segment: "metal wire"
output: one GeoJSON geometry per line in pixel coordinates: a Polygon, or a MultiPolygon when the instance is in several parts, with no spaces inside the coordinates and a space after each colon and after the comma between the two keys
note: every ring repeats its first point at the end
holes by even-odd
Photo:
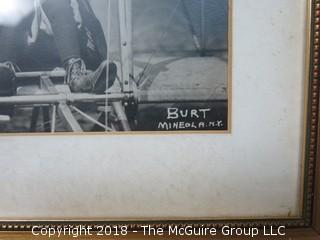
{"type": "MultiPolygon", "coordinates": [[[[158,41],[158,42],[162,42],[166,37],[168,32],[169,25],[170,26],[173,19],[183,0],[178,0],[176,5],[175,6],[174,10],[172,11],[167,24],[165,28],[165,31],[162,32],[158,41]]],[[[143,86],[145,81],[141,82],[141,81],[143,78],[150,65],[150,64],[153,59],[155,55],[158,51],[158,49],[154,49],[154,50],[150,56],[144,68],[140,74],[140,76],[137,82],[138,86],[143,86]]]]}
{"type": "Polygon", "coordinates": [[[112,131],[113,133],[113,129],[109,128],[105,123],[105,125],[94,119],[94,118],[87,114],[82,111],[76,107],[71,105],[70,107],[75,111],[80,114],[80,115],[84,117],[95,124],[105,129],[107,129],[107,131],[112,131]]]}
{"type": "MultiPolygon", "coordinates": [[[[106,38],[107,44],[107,49],[110,49],[111,43],[111,0],[108,0],[107,3],[107,40],[106,38]]],[[[105,124],[104,129],[105,127],[105,132],[107,132],[109,131],[108,124],[109,119],[108,118],[108,110],[109,100],[107,96],[105,99],[105,124]]],[[[106,61],[107,66],[106,67],[106,92],[109,86],[109,69],[110,59],[110,55],[107,51],[107,57],[106,61]]]]}

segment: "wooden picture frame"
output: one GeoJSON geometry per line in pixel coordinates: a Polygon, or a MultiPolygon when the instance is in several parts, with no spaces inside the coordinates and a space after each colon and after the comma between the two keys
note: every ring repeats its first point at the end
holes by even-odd
{"type": "MultiPolygon", "coordinates": [[[[169,225],[176,225],[180,227],[192,226],[196,228],[199,227],[220,228],[226,225],[236,227],[253,227],[262,228],[265,226],[274,226],[272,227],[286,226],[287,230],[287,235],[279,239],[297,239],[301,240],[306,239],[320,239],[320,164],[320,145],[319,141],[320,127],[320,123],[319,119],[320,115],[320,82],[319,84],[320,76],[319,62],[320,56],[320,0],[308,0],[309,17],[308,48],[308,60],[311,64],[307,64],[308,70],[308,78],[306,122],[306,133],[304,179],[303,209],[301,217],[297,218],[279,219],[253,219],[247,220],[243,219],[231,220],[174,220],[134,221],[130,220],[124,221],[67,221],[63,220],[59,221],[22,221],[18,220],[12,221],[0,221],[0,239],[37,239],[38,237],[32,235],[30,232],[33,226],[58,228],[58,227],[71,225],[75,226],[80,225],[89,226],[96,231],[99,230],[99,226],[106,226],[111,225],[117,227],[128,226],[128,232],[141,231],[141,226],[146,224],[160,228],[167,229],[169,225]]],[[[128,239],[137,239],[142,237],[149,238],[138,233],[131,233],[128,239]]],[[[93,239],[89,236],[84,236],[79,239],[93,239]]],[[[220,236],[219,239],[232,239],[234,238],[220,236]]],[[[278,240],[278,235],[273,238],[278,240]]],[[[157,235],[153,237],[157,240],[157,235]]],[[[209,239],[216,239],[211,237],[209,239]]],[[[242,239],[248,239],[244,237],[242,239]]]]}

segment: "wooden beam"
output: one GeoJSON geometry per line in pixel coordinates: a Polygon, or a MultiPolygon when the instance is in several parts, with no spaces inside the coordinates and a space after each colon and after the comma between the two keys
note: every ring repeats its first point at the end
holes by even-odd
{"type": "Polygon", "coordinates": [[[128,32],[127,9],[126,11],[127,5],[127,0],[118,0],[119,23],[120,25],[120,36],[121,68],[121,80],[123,84],[123,91],[126,92],[130,92],[131,90],[130,81],[130,62],[133,62],[130,58],[129,42],[128,41],[128,32]]]}
{"type": "MultiPolygon", "coordinates": [[[[66,75],[66,71],[62,69],[60,70],[47,71],[43,71],[25,72],[19,72],[15,73],[16,77],[16,78],[21,79],[27,79],[31,78],[32,79],[39,78],[42,76],[46,76],[50,78],[64,78],[66,75]]],[[[88,70],[87,73],[92,72],[88,70]]]]}
{"type": "Polygon", "coordinates": [[[52,108],[52,118],[51,129],[51,133],[55,133],[56,131],[56,121],[57,107],[55,104],[52,108]]]}
{"type": "Polygon", "coordinates": [[[121,93],[112,93],[105,95],[99,95],[83,93],[75,94],[71,93],[69,94],[54,94],[42,95],[20,96],[4,97],[0,97],[0,104],[13,104],[17,105],[40,104],[52,104],[62,102],[87,102],[85,101],[100,102],[98,101],[104,102],[107,97],[110,101],[118,101],[124,99],[126,95],[121,93]]]}
{"type": "Polygon", "coordinates": [[[58,106],[58,110],[59,116],[66,124],[66,125],[70,131],[81,133],[83,131],[80,125],[76,119],[75,118],[70,109],[66,103],[60,103],[58,106]]]}
{"type": "Polygon", "coordinates": [[[126,0],[126,10],[127,34],[127,38],[128,46],[127,50],[129,62],[128,64],[129,66],[129,74],[132,80],[133,78],[134,80],[134,73],[133,54],[133,25],[132,0],[126,0]]]}
{"type": "Polygon", "coordinates": [[[0,123],[9,122],[10,122],[10,118],[11,120],[10,116],[4,115],[0,115],[0,123]]]}
{"type": "Polygon", "coordinates": [[[51,77],[56,78],[61,78],[65,77],[66,73],[64,70],[59,70],[55,71],[51,71],[43,72],[37,71],[39,72],[17,72],[16,74],[16,78],[39,78],[44,75],[45,75],[51,78],[51,77]]]}
{"type": "MultiPolygon", "coordinates": [[[[225,93],[216,94],[213,97],[212,89],[191,89],[169,90],[170,89],[162,90],[155,90],[139,91],[137,94],[139,103],[156,103],[179,102],[202,102],[223,101],[227,101],[227,97],[225,93]]],[[[125,99],[128,95],[121,93],[112,93],[105,95],[99,95],[83,93],[75,94],[72,93],[68,94],[56,94],[42,95],[20,96],[4,97],[0,97],[0,104],[30,105],[35,104],[52,104],[62,102],[100,102],[104,103],[107,97],[109,102],[116,102],[125,99]]]]}
{"type": "MultiPolygon", "coordinates": [[[[179,102],[202,102],[223,101],[227,101],[227,97],[225,93],[217,94],[213,97],[212,89],[193,89],[171,90],[157,90],[139,91],[137,95],[139,103],[147,104],[148,103],[156,103],[179,102]]],[[[52,104],[62,102],[105,102],[107,96],[109,102],[114,102],[123,100],[128,95],[121,93],[112,93],[105,95],[98,95],[82,93],[76,94],[70,93],[72,94],[61,94],[43,95],[21,96],[4,97],[0,97],[0,104],[30,105],[35,104],[52,104]]]]}
{"type": "Polygon", "coordinates": [[[139,103],[165,103],[186,102],[184,103],[193,102],[204,102],[223,101],[227,101],[227,94],[223,92],[221,93],[214,93],[211,88],[205,88],[201,89],[184,89],[176,90],[172,89],[158,90],[152,90],[140,91],[138,95],[139,97],[139,103]]]}

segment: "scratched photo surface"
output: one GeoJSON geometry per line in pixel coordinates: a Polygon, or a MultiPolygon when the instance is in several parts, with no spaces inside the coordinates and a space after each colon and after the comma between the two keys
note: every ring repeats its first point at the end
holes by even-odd
{"type": "Polygon", "coordinates": [[[12,0],[1,2],[0,17],[0,133],[39,133],[84,132],[157,131],[215,131],[222,132],[230,130],[230,107],[229,100],[231,96],[229,68],[229,7],[228,0],[59,0],[12,0]]]}

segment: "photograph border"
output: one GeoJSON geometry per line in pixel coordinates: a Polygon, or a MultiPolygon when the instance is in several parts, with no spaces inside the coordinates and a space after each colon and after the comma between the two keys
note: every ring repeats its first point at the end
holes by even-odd
{"type": "MultiPolygon", "coordinates": [[[[304,179],[303,184],[303,210],[301,218],[269,219],[242,219],[226,221],[216,220],[217,221],[207,220],[169,221],[82,221],[0,221],[0,231],[30,231],[33,225],[43,226],[58,227],[73,225],[80,225],[89,226],[95,229],[100,225],[112,225],[117,226],[128,225],[130,230],[138,230],[143,225],[147,224],[156,227],[160,227],[167,229],[169,225],[175,224],[181,227],[187,226],[202,227],[221,227],[227,225],[234,227],[244,227],[285,226],[291,228],[305,228],[318,227],[320,219],[319,208],[315,203],[319,202],[320,196],[320,191],[315,191],[315,186],[319,186],[319,171],[316,183],[316,166],[320,166],[320,153],[318,145],[319,127],[319,91],[320,43],[320,0],[307,0],[308,5],[307,52],[306,68],[308,85],[306,92],[306,101],[307,107],[305,113],[305,135],[304,154],[305,162],[303,172],[304,179]]],[[[229,0],[230,6],[229,14],[232,14],[232,0],[229,0]]],[[[230,26],[232,19],[229,17],[230,26]]],[[[178,132],[180,134],[187,132],[178,132]]],[[[228,37],[232,39],[232,35],[228,37]]]]}

